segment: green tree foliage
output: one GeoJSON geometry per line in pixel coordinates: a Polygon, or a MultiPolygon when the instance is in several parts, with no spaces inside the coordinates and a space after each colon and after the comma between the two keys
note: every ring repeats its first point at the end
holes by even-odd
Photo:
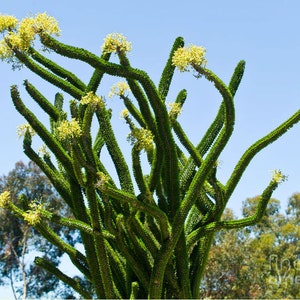
{"type": "MultiPolygon", "coordinates": [[[[237,299],[246,298],[260,298],[264,299],[289,298],[295,299],[300,297],[300,250],[299,212],[300,194],[296,193],[289,198],[286,214],[280,214],[280,208],[279,201],[275,199],[271,199],[265,214],[261,221],[255,225],[238,231],[220,231],[211,249],[210,256],[202,284],[202,296],[214,298],[233,298],[237,299]]],[[[243,214],[246,215],[252,214],[260,198],[258,197],[248,199],[244,202],[243,209],[243,214]]],[[[228,211],[227,215],[232,215],[232,211],[228,211]]]]}
{"type": "Polygon", "coordinates": [[[221,183],[217,177],[217,166],[219,157],[231,137],[235,122],[234,98],[245,70],[245,61],[240,61],[233,72],[230,82],[226,84],[206,66],[205,49],[194,45],[184,48],[184,40],[180,37],[175,40],[157,86],[145,71],[131,66],[127,54],[132,45],[120,34],[110,34],[105,39],[100,57],[84,49],[64,44],[52,36],[60,34],[57,21],[44,13],[20,21],[11,16],[0,16],[0,29],[5,36],[0,45],[0,58],[17,66],[24,66],[52,85],[60,89],[65,94],[57,94],[54,102],[50,101],[29,81],[24,82],[25,89],[50,119],[50,125],[42,123],[23,101],[17,86],[11,86],[12,99],[17,111],[30,123],[20,129],[24,136],[23,146],[25,154],[42,169],[73,214],[73,219],[51,211],[41,203],[31,205],[26,197],[22,197],[25,208],[15,205],[8,189],[0,195],[1,205],[31,225],[43,236],[59,249],[67,254],[76,268],[93,287],[92,292],[63,272],[51,261],[37,256],[34,263],[56,276],[85,298],[197,298],[208,255],[215,233],[222,229],[242,228],[257,223],[264,214],[273,191],[284,178],[280,171],[276,171],[260,197],[254,213],[241,219],[222,220],[221,218],[232,193],[250,162],[257,153],[276,140],[300,120],[300,111],[249,147],[239,160],[227,182],[221,183]],[[197,144],[192,143],[177,118],[188,97],[187,90],[176,91],[175,100],[168,95],[176,67],[180,72],[191,71],[195,76],[190,80],[203,79],[208,80],[220,94],[220,107],[214,121],[197,144]],[[130,129],[131,157],[125,157],[111,120],[112,113],[103,96],[97,95],[104,75],[121,78],[125,81],[114,86],[110,94],[120,96],[126,108],[122,115],[130,129]],[[37,51],[34,42],[38,40],[48,50],[67,59],[86,64],[91,70],[91,77],[82,81],[78,76],[50,59],[57,56],[37,51]],[[79,251],[55,233],[51,228],[55,225],[79,230],[85,252],[79,251]],[[48,151],[38,154],[31,142],[35,132],[45,144],[48,151]],[[65,98],[69,101],[70,115],[66,110],[65,98]],[[107,156],[111,158],[113,166],[108,168],[107,156]],[[170,110],[167,104],[173,101],[170,110]]]}
{"type": "MultiPolygon", "coordinates": [[[[22,296],[24,300],[27,297],[38,298],[51,291],[57,291],[51,294],[57,297],[62,297],[70,292],[67,288],[62,286],[57,278],[50,273],[33,264],[28,264],[27,262],[32,251],[43,253],[43,259],[51,259],[54,265],[59,265],[63,252],[38,234],[35,229],[22,220],[15,217],[10,211],[4,210],[0,210],[0,264],[1,284],[5,285],[9,283],[13,290],[15,298],[18,299],[22,296]]],[[[8,189],[11,193],[11,199],[14,204],[18,204],[24,196],[29,203],[37,200],[47,205],[52,212],[59,212],[63,215],[70,216],[70,210],[66,207],[48,179],[35,164],[31,162],[27,165],[21,162],[17,162],[13,170],[6,176],[0,177],[0,192],[8,189]]],[[[53,230],[73,245],[76,239],[72,237],[76,232],[56,226],[53,230]]]]}

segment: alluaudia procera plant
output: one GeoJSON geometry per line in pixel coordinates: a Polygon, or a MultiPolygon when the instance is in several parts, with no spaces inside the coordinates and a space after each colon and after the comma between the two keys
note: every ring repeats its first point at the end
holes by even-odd
{"type": "Polygon", "coordinates": [[[226,183],[221,183],[217,178],[217,161],[233,132],[235,117],[234,98],[244,72],[245,61],[238,62],[228,86],[206,67],[205,48],[192,45],[186,48],[180,36],[175,41],[157,87],[145,71],[132,67],[126,54],[132,47],[122,34],[110,34],[105,38],[101,56],[93,54],[87,50],[64,44],[54,38],[60,31],[56,20],[43,13],[19,21],[11,16],[0,16],[0,29],[4,36],[0,44],[0,57],[14,66],[22,65],[64,92],[64,98],[70,98],[70,114],[64,111],[63,94],[57,93],[53,104],[30,82],[24,81],[25,88],[31,97],[49,117],[51,123],[48,127],[25,105],[16,86],[11,86],[11,97],[18,112],[27,120],[28,124],[19,128],[19,134],[24,135],[23,144],[25,154],[41,168],[73,213],[73,218],[53,214],[46,203],[29,203],[23,195],[18,206],[10,201],[10,191],[3,191],[0,197],[0,204],[31,225],[44,237],[67,254],[76,268],[93,288],[89,290],[48,261],[37,257],[35,263],[56,276],[80,294],[84,298],[198,298],[201,280],[215,232],[252,225],[259,221],[274,190],[285,177],[280,171],[275,171],[268,185],[262,193],[255,214],[238,220],[222,220],[222,214],[234,190],[248,165],[256,154],[281,136],[300,120],[300,110],[271,132],[256,142],[243,154],[226,183]],[[177,67],[180,72],[192,71],[196,76],[211,82],[220,94],[222,99],[217,115],[198,144],[191,143],[177,119],[187,97],[187,90],[181,90],[169,108],[167,101],[173,75],[177,67]],[[123,101],[125,109],[122,114],[130,129],[131,158],[126,160],[114,132],[111,120],[111,111],[104,100],[97,92],[104,75],[120,77],[124,81],[113,86],[109,96],[118,95],[123,101]],[[84,83],[75,75],[36,50],[33,43],[38,38],[44,48],[64,57],[86,63],[92,69],[91,78],[84,83]],[[51,227],[53,223],[78,230],[84,247],[84,253],[79,251],[55,234],[51,227]],[[34,133],[46,143],[40,153],[32,148],[32,137],[34,133]],[[103,152],[110,155],[115,170],[108,169],[103,152]],[[118,63],[110,62],[111,55],[116,55],[118,63]],[[90,128],[97,122],[97,130],[90,128]],[[150,165],[145,175],[145,164],[150,165]]]}

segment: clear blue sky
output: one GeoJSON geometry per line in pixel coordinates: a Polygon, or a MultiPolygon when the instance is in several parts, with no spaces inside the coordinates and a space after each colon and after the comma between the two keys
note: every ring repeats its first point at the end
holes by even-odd
{"type": "MultiPolygon", "coordinates": [[[[64,1],[60,0],[44,1],[38,0],[23,1],[1,0],[1,14],[12,14],[20,18],[39,12],[46,12],[58,19],[62,32],[61,41],[86,48],[92,52],[99,53],[103,38],[108,34],[114,32],[122,33],[132,42],[133,48],[130,57],[133,66],[146,70],[153,79],[157,82],[174,39],[178,36],[184,37],[187,44],[203,45],[207,50],[208,67],[227,83],[237,62],[242,59],[246,60],[246,72],[236,98],[236,128],[231,141],[222,156],[219,171],[221,181],[226,181],[238,159],[251,144],[277,126],[300,108],[300,34],[300,2],[296,0],[267,0],[241,1],[235,0],[203,1],[199,0],[185,1],[119,1],[64,1]]],[[[284,208],[287,198],[300,190],[300,163],[299,150],[300,124],[289,131],[286,135],[263,151],[253,161],[232,198],[229,206],[239,213],[243,199],[260,194],[271,178],[271,169],[281,169],[288,177],[288,181],[283,183],[273,195],[281,201],[284,208]]],[[[36,85],[51,99],[58,90],[50,87],[25,70],[12,72],[10,65],[2,63],[0,67],[0,137],[1,141],[0,175],[5,174],[14,167],[15,161],[27,159],[22,152],[22,142],[16,137],[16,126],[25,123],[14,109],[9,94],[9,85],[18,84],[25,102],[31,107],[35,107],[22,87],[22,81],[27,78],[36,85]]],[[[191,74],[181,74],[177,72],[171,94],[174,96],[179,89],[186,87],[190,93],[180,120],[194,142],[198,141],[216,112],[220,99],[212,86],[204,81],[195,79],[191,74]]],[[[115,98],[110,103],[113,107],[118,130],[126,135],[128,130],[125,124],[117,120],[122,107],[115,98]]],[[[83,80],[88,78],[90,71],[82,66],[68,62],[64,65],[78,73],[83,80]]],[[[107,95],[110,83],[108,79],[107,85],[102,88],[100,94],[107,95]]]]}

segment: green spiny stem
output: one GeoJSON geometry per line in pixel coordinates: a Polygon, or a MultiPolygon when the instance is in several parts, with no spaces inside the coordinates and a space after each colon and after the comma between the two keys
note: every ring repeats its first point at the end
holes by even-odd
{"type": "Polygon", "coordinates": [[[18,59],[27,67],[33,72],[35,73],[42,78],[56,86],[60,88],[74,97],[74,98],[79,99],[83,96],[83,92],[68,82],[64,80],[43,68],[37,64],[27,56],[17,50],[14,50],[15,54],[18,59]]]}
{"type": "MultiPolygon", "coordinates": [[[[211,146],[213,142],[216,138],[223,126],[224,122],[224,103],[222,103],[215,119],[208,129],[200,142],[197,147],[198,151],[199,151],[200,155],[204,156],[204,155],[208,150],[211,146]]],[[[245,61],[241,60],[238,64],[235,69],[230,81],[229,85],[229,89],[233,97],[234,96],[239,86],[244,73],[245,67],[245,61]]],[[[186,166],[185,170],[194,168],[194,163],[191,159],[186,166]]]]}
{"type": "MultiPolygon", "coordinates": [[[[106,72],[101,71],[97,69],[96,68],[87,86],[86,91],[87,92],[93,91],[95,94],[97,90],[105,73],[106,72]]],[[[100,58],[106,61],[107,61],[110,59],[111,53],[103,53],[100,58]]]]}
{"type": "Polygon", "coordinates": [[[130,219],[124,222],[128,239],[129,241],[130,239],[131,246],[131,250],[134,256],[139,258],[143,264],[143,266],[147,274],[150,274],[151,267],[151,263],[150,258],[151,256],[148,249],[143,242],[141,238],[137,236],[135,231],[134,230],[130,225],[130,219]]]}
{"type": "MultiPolygon", "coordinates": [[[[90,270],[90,277],[91,281],[94,285],[95,290],[98,298],[105,298],[104,289],[101,279],[99,275],[100,274],[100,270],[99,266],[97,262],[96,250],[94,244],[94,239],[88,234],[81,230],[81,236],[85,250],[87,258],[88,265],[90,270]]],[[[74,214],[75,218],[86,223],[90,224],[90,216],[85,206],[85,200],[82,194],[82,190],[78,182],[71,180],[70,184],[71,188],[73,205],[74,205],[74,214]]]]}
{"type": "MultiPolygon", "coordinates": [[[[212,145],[215,140],[220,132],[223,126],[224,122],[224,111],[225,109],[223,101],[215,119],[206,132],[204,136],[196,148],[202,157],[203,156],[204,156],[212,145]]],[[[194,159],[190,158],[189,158],[185,166],[181,171],[180,176],[180,180],[182,189],[185,190],[190,184],[193,177],[194,176],[191,176],[194,172],[196,166],[195,163],[194,159]]]]}
{"type": "Polygon", "coordinates": [[[86,90],[86,86],[76,75],[69,71],[63,68],[59,65],[55,63],[51,60],[47,58],[33,48],[29,48],[28,52],[34,60],[38,62],[44,66],[52,72],[60,77],[65,80],[66,80],[75,87],[82,91],[86,90]]]}
{"type": "Polygon", "coordinates": [[[242,156],[235,167],[233,171],[231,176],[227,182],[225,188],[225,199],[229,199],[234,189],[238,183],[244,172],[247,167],[256,154],[269,145],[275,141],[285,133],[297,123],[300,121],[300,109],[297,112],[279,126],[264,137],[260,139],[247,149],[247,150],[242,156]]]}
{"type": "Polygon", "coordinates": [[[126,241],[125,240],[124,235],[126,231],[124,223],[123,216],[119,215],[117,220],[118,232],[117,236],[116,236],[119,248],[126,259],[127,262],[134,273],[136,275],[146,291],[149,289],[149,276],[144,268],[144,265],[140,261],[135,258],[129,250],[130,248],[126,241]]]}
{"type": "Polygon", "coordinates": [[[96,163],[95,158],[96,160],[95,154],[92,149],[92,138],[90,132],[91,132],[92,120],[93,116],[95,112],[95,108],[90,103],[86,109],[85,111],[83,120],[82,125],[82,133],[81,137],[82,143],[82,147],[87,161],[87,165],[92,167],[92,168],[96,169],[96,163]]]}
{"type": "Polygon", "coordinates": [[[163,239],[168,239],[169,235],[169,223],[167,217],[163,211],[161,210],[155,205],[139,201],[134,195],[123,191],[118,190],[112,187],[107,184],[103,185],[105,186],[99,187],[101,191],[108,196],[127,204],[135,211],[140,211],[150,215],[151,216],[157,219],[160,224],[161,234],[163,235],[163,239]]]}
{"type": "MultiPolygon", "coordinates": [[[[56,170],[55,171],[49,167],[31,147],[31,141],[29,143],[29,137],[25,135],[23,146],[24,150],[24,152],[31,160],[37,164],[40,168],[47,176],[57,191],[63,198],[64,199],[66,199],[66,202],[72,210],[73,205],[70,199],[70,188],[67,183],[63,178],[60,173],[56,170]]],[[[31,136],[30,139],[31,140],[31,136]]]]}
{"type": "Polygon", "coordinates": [[[193,159],[195,163],[195,165],[200,166],[202,162],[202,158],[197,150],[188,138],[185,133],[180,124],[175,120],[171,120],[173,129],[175,132],[181,143],[182,143],[193,159]]]}
{"type": "Polygon", "coordinates": [[[160,245],[159,243],[151,231],[147,228],[145,224],[142,223],[136,215],[135,216],[135,217],[130,219],[130,221],[132,225],[136,231],[138,235],[143,241],[149,250],[153,258],[156,254],[159,249],[160,245]]]}
{"type": "Polygon", "coordinates": [[[52,264],[52,262],[40,257],[35,257],[34,263],[38,266],[46,270],[58,278],[62,281],[67,285],[68,285],[72,288],[84,298],[86,299],[90,299],[93,297],[92,296],[88,291],[84,290],[78,281],[70,277],[65,274],[52,264]]]}
{"type": "Polygon", "coordinates": [[[116,245],[112,245],[106,240],[105,239],[105,244],[110,262],[111,270],[112,268],[112,273],[115,284],[117,287],[121,295],[121,299],[128,298],[129,292],[127,289],[126,284],[126,272],[125,267],[126,269],[125,261],[124,263],[123,257],[120,256],[120,252],[119,254],[116,249],[117,249],[116,245]]]}
{"type": "Polygon", "coordinates": [[[174,219],[171,238],[161,247],[159,258],[157,260],[154,265],[150,284],[151,288],[150,293],[150,297],[157,298],[161,298],[163,280],[166,266],[171,254],[177,243],[183,229],[185,220],[193,204],[194,204],[196,192],[200,190],[206,179],[213,167],[218,157],[228,141],[233,131],[234,119],[234,106],[232,97],[228,89],[222,81],[217,76],[207,69],[196,68],[197,71],[205,76],[208,80],[213,82],[223,97],[226,110],[225,111],[226,114],[224,126],[213,147],[207,156],[205,160],[195,175],[192,181],[188,191],[177,212],[174,219]]]}
{"type": "Polygon", "coordinates": [[[245,70],[245,66],[246,62],[243,60],[241,60],[237,65],[232,76],[228,87],[231,93],[233,97],[234,96],[239,86],[243,76],[245,70]]]}
{"type": "Polygon", "coordinates": [[[60,113],[57,108],[48,101],[33,85],[26,80],[25,79],[24,84],[25,88],[28,93],[38,104],[54,121],[57,121],[60,117],[60,113]]]}
{"type": "Polygon", "coordinates": [[[178,94],[176,98],[175,103],[176,103],[180,104],[181,108],[185,102],[185,101],[187,97],[187,91],[186,89],[182,89],[178,94]]]}
{"type": "Polygon", "coordinates": [[[101,284],[98,283],[100,279],[98,274],[98,277],[93,279],[97,289],[104,288],[104,293],[106,298],[111,299],[115,299],[118,295],[118,291],[114,287],[111,274],[111,270],[108,257],[104,239],[102,231],[101,221],[99,217],[99,212],[97,196],[94,187],[92,183],[96,181],[95,180],[92,175],[87,172],[87,181],[91,183],[86,187],[86,195],[90,210],[91,216],[92,228],[97,234],[93,235],[94,242],[96,253],[97,259],[97,263],[99,267],[101,279],[102,280],[101,284]]]}
{"type": "Polygon", "coordinates": [[[71,146],[71,155],[73,162],[73,170],[76,177],[76,179],[78,183],[82,188],[86,187],[87,183],[87,181],[84,174],[82,169],[86,164],[85,160],[84,155],[82,152],[82,151],[76,141],[72,141],[71,146]]]}
{"type": "Polygon", "coordinates": [[[150,195],[150,191],[145,180],[142,169],[140,161],[140,149],[139,151],[135,145],[132,150],[132,159],[133,173],[137,184],[140,190],[140,192],[147,196],[148,195],[150,195]]]}
{"type": "MultiPolygon", "coordinates": [[[[43,218],[45,218],[50,221],[57,224],[73,229],[77,229],[81,231],[83,231],[90,235],[97,234],[90,225],[81,221],[64,217],[62,217],[57,214],[44,210],[42,210],[41,213],[43,218]]],[[[107,239],[113,240],[115,239],[114,235],[113,235],[107,231],[102,231],[103,236],[107,239]]]]}
{"type": "Polygon", "coordinates": [[[192,280],[191,287],[192,285],[192,298],[197,299],[201,298],[200,297],[200,285],[203,274],[205,270],[206,263],[208,259],[209,254],[209,250],[213,241],[214,233],[215,232],[212,232],[205,236],[200,238],[199,240],[199,244],[195,260],[193,262],[191,269],[191,274],[190,276],[192,280]]]}
{"type": "MultiPolygon", "coordinates": [[[[44,142],[55,155],[67,170],[72,171],[72,164],[70,159],[61,146],[54,138],[53,136],[44,126],[30,110],[25,106],[20,97],[19,92],[16,86],[11,86],[11,96],[14,104],[16,108],[19,112],[28,122],[32,127],[39,135],[44,142]]],[[[69,173],[72,174],[72,172],[69,173]]]]}
{"type": "Polygon", "coordinates": [[[127,81],[131,91],[138,102],[141,114],[146,122],[147,126],[156,137],[157,135],[157,130],[153,115],[150,109],[148,102],[149,102],[147,98],[141,88],[139,84],[134,80],[127,79],[127,81]]]}
{"type": "Polygon", "coordinates": [[[176,275],[177,273],[180,289],[180,298],[185,299],[191,299],[192,297],[191,285],[189,273],[189,259],[186,244],[186,239],[184,230],[183,230],[178,240],[178,242],[175,248],[176,264],[176,275]]]}
{"type": "Polygon", "coordinates": [[[110,122],[110,118],[108,113],[105,107],[99,107],[96,112],[97,117],[99,121],[101,132],[101,134],[104,139],[106,143],[107,148],[116,168],[122,189],[129,192],[133,192],[133,187],[129,170],[128,166],[124,158],[116,139],[112,128],[110,122]]]}
{"type": "Polygon", "coordinates": [[[54,106],[60,111],[60,114],[64,114],[63,109],[63,105],[64,99],[62,94],[60,93],[56,93],[54,102],[54,106]]]}
{"type": "Polygon", "coordinates": [[[120,97],[123,99],[125,106],[128,110],[129,112],[138,123],[141,127],[146,128],[147,126],[142,114],[140,112],[134,105],[130,100],[128,97],[122,96],[120,97]]]}
{"type": "Polygon", "coordinates": [[[173,45],[168,59],[165,67],[161,76],[158,88],[159,93],[162,99],[165,100],[168,94],[171,83],[173,76],[175,68],[175,67],[172,62],[172,58],[175,51],[179,48],[184,46],[184,41],[182,37],[177,37],[173,45]]]}
{"type": "Polygon", "coordinates": [[[93,148],[93,152],[97,154],[98,158],[99,157],[102,149],[105,144],[105,141],[101,133],[101,132],[100,128],[97,133],[96,137],[94,141],[93,148]]]}

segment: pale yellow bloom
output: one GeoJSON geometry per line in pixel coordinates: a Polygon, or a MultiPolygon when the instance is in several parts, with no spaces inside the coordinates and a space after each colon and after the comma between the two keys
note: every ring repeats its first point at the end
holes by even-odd
{"type": "Polygon", "coordinates": [[[102,188],[103,189],[108,182],[109,182],[110,178],[109,176],[102,172],[97,172],[98,177],[98,181],[96,182],[95,186],[100,189],[102,188]]]}
{"type": "Polygon", "coordinates": [[[6,40],[1,40],[0,43],[0,59],[3,60],[10,58],[14,55],[11,49],[10,49],[5,41],[6,40]]]}
{"type": "Polygon", "coordinates": [[[31,126],[27,123],[23,124],[17,127],[17,134],[19,138],[24,137],[27,131],[28,131],[31,136],[34,136],[35,134],[35,132],[31,126]]]}
{"type": "Polygon", "coordinates": [[[102,51],[105,53],[124,52],[128,52],[131,51],[131,43],[126,40],[126,37],[121,34],[117,33],[114,33],[107,35],[105,39],[104,38],[104,43],[102,46],[102,51]]]}
{"type": "Polygon", "coordinates": [[[140,150],[146,149],[144,150],[148,151],[153,149],[153,139],[154,137],[151,131],[147,129],[143,128],[134,128],[128,136],[129,141],[137,147],[137,150],[142,151],[140,150]]]}
{"type": "Polygon", "coordinates": [[[41,212],[43,208],[43,205],[35,202],[30,204],[30,210],[26,211],[23,215],[24,220],[28,223],[33,226],[37,225],[41,220],[41,212]]]}
{"type": "Polygon", "coordinates": [[[128,109],[125,109],[121,111],[120,116],[125,119],[129,116],[129,112],[128,109]]]}
{"type": "Polygon", "coordinates": [[[126,91],[130,91],[130,89],[127,83],[125,82],[118,82],[112,86],[110,91],[108,95],[110,99],[111,98],[115,95],[122,96],[124,96],[126,91]]]}
{"type": "Polygon", "coordinates": [[[54,17],[48,16],[45,12],[43,13],[37,14],[34,20],[34,26],[36,31],[41,31],[46,33],[49,34],[59,35],[61,31],[59,27],[58,22],[54,17]]]}
{"type": "Polygon", "coordinates": [[[0,207],[3,208],[7,207],[8,205],[11,201],[10,196],[10,192],[8,191],[4,191],[4,192],[0,194],[0,207]]]}
{"type": "Polygon", "coordinates": [[[181,113],[182,109],[181,105],[178,103],[170,103],[167,105],[171,108],[170,109],[169,113],[170,117],[175,118],[181,113]]]}
{"type": "Polygon", "coordinates": [[[282,175],[284,174],[279,170],[273,170],[272,173],[272,180],[277,183],[280,183],[286,180],[287,178],[287,176],[286,175],[282,175]]]}
{"type": "Polygon", "coordinates": [[[80,125],[76,119],[74,117],[71,121],[63,120],[57,128],[57,136],[59,140],[65,140],[71,138],[76,138],[81,136],[82,132],[80,125]]]}
{"type": "Polygon", "coordinates": [[[38,149],[38,153],[42,156],[46,156],[50,157],[50,153],[47,148],[45,144],[43,145],[38,149]]]}
{"type": "Polygon", "coordinates": [[[0,32],[2,32],[6,30],[12,30],[16,27],[18,23],[18,19],[13,16],[7,15],[1,15],[0,13],[0,32]]]}
{"type": "Polygon", "coordinates": [[[206,51],[204,47],[192,45],[188,47],[183,47],[176,50],[172,58],[172,61],[173,65],[177,67],[181,72],[186,71],[188,71],[190,67],[195,66],[202,67],[200,66],[205,66],[206,62],[205,55],[206,51]]]}
{"type": "MultiPolygon", "coordinates": [[[[8,30],[9,31],[3,39],[11,46],[9,47],[15,48],[21,51],[27,51],[30,46],[35,38],[36,33],[37,34],[43,33],[59,35],[60,31],[58,23],[55,18],[48,16],[46,13],[37,14],[35,17],[23,18],[20,22],[14,17],[10,16],[0,16],[0,31],[8,30]]],[[[13,52],[8,50],[4,46],[2,41],[2,45],[0,47],[0,58],[7,59],[13,56],[13,52]]]]}
{"type": "Polygon", "coordinates": [[[94,94],[94,92],[90,91],[92,92],[88,92],[85,96],[84,95],[81,99],[80,103],[85,105],[90,104],[92,104],[96,106],[101,105],[104,103],[102,98],[94,94]]]}

